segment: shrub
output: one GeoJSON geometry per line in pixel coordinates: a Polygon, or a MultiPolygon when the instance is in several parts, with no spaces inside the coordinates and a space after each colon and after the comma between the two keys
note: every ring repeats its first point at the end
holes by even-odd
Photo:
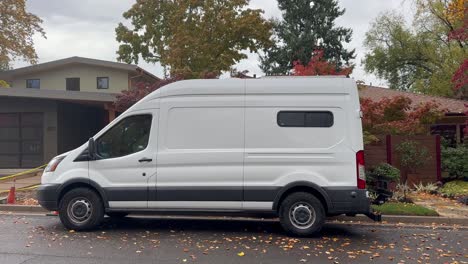
{"type": "Polygon", "coordinates": [[[393,201],[399,202],[412,203],[412,200],[409,198],[407,198],[407,194],[410,190],[409,186],[405,183],[401,183],[396,186],[396,190],[393,193],[391,199],[393,201]]]}
{"type": "Polygon", "coordinates": [[[407,140],[402,142],[396,146],[396,151],[399,155],[400,164],[403,172],[402,179],[403,182],[406,182],[408,178],[408,173],[413,172],[424,165],[430,158],[429,152],[426,147],[422,146],[417,142],[411,140],[407,140]]]}
{"type": "Polygon", "coordinates": [[[367,171],[366,176],[366,183],[370,191],[374,192],[378,191],[376,189],[376,185],[377,181],[381,180],[390,181],[398,181],[400,177],[400,170],[387,163],[382,163],[377,166],[367,171]]]}
{"type": "Polygon", "coordinates": [[[468,183],[467,181],[455,180],[457,181],[452,181],[445,184],[443,186],[439,191],[442,194],[449,197],[464,196],[468,196],[468,183]]]}
{"type": "Polygon", "coordinates": [[[420,182],[419,184],[414,184],[414,189],[415,187],[416,192],[421,193],[428,193],[433,194],[437,192],[438,187],[437,185],[433,183],[429,183],[425,185],[424,184],[420,182]]]}
{"type": "Polygon", "coordinates": [[[441,157],[442,169],[448,173],[448,176],[443,179],[446,180],[463,179],[468,180],[468,146],[461,145],[456,148],[448,147],[443,147],[441,153],[441,157]]]}
{"type": "Polygon", "coordinates": [[[387,163],[381,163],[372,170],[372,174],[379,178],[385,179],[386,180],[395,181],[399,180],[400,176],[400,170],[393,166],[387,163]]]}
{"type": "Polygon", "coordinates": [[[457,201],[462,204],[467,205],[468,205],[468,196],[462,196],[458,198],[457,201]]]}

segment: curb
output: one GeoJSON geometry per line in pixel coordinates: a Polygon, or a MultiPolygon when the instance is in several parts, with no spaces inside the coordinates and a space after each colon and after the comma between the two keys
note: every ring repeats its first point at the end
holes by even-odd
{"type": "Polygon", "coordinates": [[[18,212],[37,213],[47,213],[50,212],[44,209],[40,206],[30,205],[24,205],[6,204],[0,204],[0,211],[14,212],[18,212]]]}
{"type": "MultiPolygon", "coordinates": [[[[468,218],[452,218],[444,217],[422,216],[411,216],[389,215],[382,215],[382,223],[396,224],[400,223],[411,224],[438,224],[453,225],[468,226],[468,218]]],[[[337,216],[328,219],[331,221],[360,222],[367,223],[376,223],[370,219],[366,216],[362,215],[358,215],[354,217],[342,216],[337,216]]]]}
{"type": "MultiPolygon", "coordinates": [[[[453,225],[468,226],[468,218],[459,218],[437,217],[413,216],[382,215],[382,224],[396,224],[400,223],[411,224],[438,224],[453,225]]],[[[0,204],[0,212],[13,212],[36,213],[51,213],[40,206],[28,205],[18,205],[0,204]]],[[[331,222],[335,221],[342,222],[359,223],[357,222],[366,223],[371,223],[380,224],[370,219],[366,216],[362,215],[358,215],[354,217],[342,216],[331,217],[327,220],[331,222]]]]}

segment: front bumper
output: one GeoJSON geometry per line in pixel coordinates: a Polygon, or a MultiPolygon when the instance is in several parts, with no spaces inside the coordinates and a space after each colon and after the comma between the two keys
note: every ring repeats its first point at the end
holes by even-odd
{"type": "Polygon", "coordinates": [[[51,211],[55,211],[58,210],[58,204],[59,192],[60,184],[43,184],[38,187],[37,191],[37,195],[38,203],[44,208],[51,211]]]}

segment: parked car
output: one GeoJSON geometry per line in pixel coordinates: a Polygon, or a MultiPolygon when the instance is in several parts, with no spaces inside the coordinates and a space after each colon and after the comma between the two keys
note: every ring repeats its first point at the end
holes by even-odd
{"type": "Polygon", "coordinates": [[[48,210],[57,210],[64,227],[76,230],[91,229],[100,224],[106,213],[110,218],[143,211],[185,213],[267,213],[278,216],[284,229],[294,235],[305,236],[319,232],[328,215],[363,213],[375,219],[379,218],[370,212],[368,194],[365,188],[363,141],[358,93],[355,82],[347,77],[275,77],[258,79],[193,80],[181,81],[165,86],[145,97],[114,120],[82,146],[52,159],[42,176],[42,183],[38,190],[38,202],[48,210]]]}

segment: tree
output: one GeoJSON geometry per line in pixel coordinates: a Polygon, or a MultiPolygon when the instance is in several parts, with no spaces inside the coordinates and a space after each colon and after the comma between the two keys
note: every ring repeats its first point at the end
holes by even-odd
{"type": "Polygon", "coordinates": [[[468,92],[468,59],[465,59],[463,62],[454,74],[452,78],[452,82],[454,86],[454,91],[462,94],[461,97],[468,100],[468,96],[463,95],[468,92]]]}
{"type": "Polygon", "coordinates": [[[8,68],[13,60],[20,58],[32,64],[37,63],[37,55],[34,47],[33,34],[38,33],[45,38],[45,32],[41,26],[42,20],[35,15],[26,11],[25,7],[26,5],[25,0],[0,0],[0,65],[8,68]]]}
{"type": "Polygon", "coordinates": [[[366,143],[376,140],[376,135],[384,135],[388,134],[397,135],[419,135],[428,133],[427,125],[432,123],[443,115],[443,109],[440,109],[438,104],[431,102],[424,103],[417,105],[412,105],[412,100],[403,96],[399,96],[391,98],[385,98],[378,101],[374,101],[368,98],[360,98],[363,115],[362,123],[364,132],[364,136],[366,143]]]}
{"type": "MultiPolygon", "coordinates": [[[[468,15],[468,6],[465,0],[452,0],[447,9],[445,14],[447,17],[449,22],[453,25],[453,29],[449,33],[449,40],[459,41],[460,45],[465,46],[468,39],[468,19],[465,19],[465,16],[468,15]]],[[[459,97],[464,99],[468,99],[468,59],[464,59],[464,60],[454,74],[452,78],[454,93],[459,97]]]]}
{"type": "Polygon", "coordinates": [[[367,32],[364,44],[368,50],[363,61],[366,71],[388,81],[391,89],[406,90],[441,96],[463,98],[465,95],[453,91],[452,77],[455,72],[466,56],[466,42],[454,40],[449,37],[450,33],[455,29],[457,24],[452,22],[451,18],[446,11],[451,1],[445,0],[415,0],[417,7],[416,15],[411,26],[406,25],[402,15],[390,12],[382,15],[371,25],[371,29],[367,32]]]}
{"type": "Polygon", "coordinates": [[[308,65],[314,50],[320,49],[323,50],[323,59],[333,65],[338,72],[344,67],[350,67],[350,60],[354,58],[354,50],[350,51],[346,50],[343,46],[343,42],[348,43],[351,41],[352,30],[342,27],[335,26],[335,20],[339,17],[344,14],[345,10],[338,7],[337,0],[298,0],[294,1],[286,0],[278,0],[279,9],[282,11],[283,17],[282,21],[276,20],[272,20],[274,32],[272,40],[276,44],[271,48],[264,50],[264,54],[261,58],[260,68],[268,75],[285,74],[289,74],[294,67],[293,63],[304,65],[308,65]]]}
{"type": "Polygon", "coordinates": [[[119,94],[117,96],[114,104],[116,111],[123,112],[129,108],[134,104],[143,98],[147,95],[160,88],[163,86],[182,79],[181,77],[176,77],[170,78],[160,80],[153,83],[144,82],[140,82],[136,83],[134,87],[132,87],[128,90],[124,90],[119,94]]]}
{"type": "MultiPolygon", "coordinates": [[[[0,63],[0,74],[3,71],[9,70],[9,69],[8,65],[4,62],[2,63],[0,63]]],[[[5,81],[0,79],[0,88],[8,88],[10,87],[8,83],[5,81]]]]}
{"type": "Polygon", "coordinates": [[[293,62],[293,75],[298,76],[306,76],[327,75],[343,75],[348,76],[352,72],[353,68],[349,67],[340,69],[337,70],[336,66],[324,60],[324,50],[314,50],[312,57],[309,62],[305,65],[301,64],[299,60],[293,62]]]}
{"type": "Polygon", "coordinates": [[[427,148],[423,146],[419,143],[415,141],[409,140],[405,140],[396,146],[396,151],[398,154],[398,156],[402,170],[402,182],[406,183],[408,179],[408,174],[414,172],[419,168],[425,165],[430,158],[429,152],[427,148]]]}
{"type": "Polygon", "coordinates": [[[138,63],[140,56],[146,61],[153,63],[159,62],[165,69],[169,69],[171,76],[177,75],[181,72],[190,73],[188,77],[197,78],[207,72],[213,72],[219,75],[223,71],[229,71],[234,64],[247,57],[243,51],[248,50],[252,52],[270,46],[271,24],[262,17],[263,10],[246,8],[250,0],[227,0],[223,1],[211,0],[202,1],[186,0],[175,0],[171,1],[159,0],[138,0],[123,16],[131,21],[132,29],[120,23],[116,29],[117,40],[121,43],[117,52],[119,60],[129,63],[138,63]]]}

